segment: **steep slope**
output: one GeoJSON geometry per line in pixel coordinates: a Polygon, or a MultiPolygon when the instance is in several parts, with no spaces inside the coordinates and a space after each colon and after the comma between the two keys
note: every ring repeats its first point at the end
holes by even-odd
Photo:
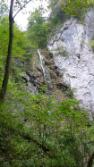
{"type": "Polygon", "coordinates": [[[58,68],[61,75],[62,82],[66,85],[70,86],[72,89],[75,97],[80,101],[80,105],[86,109],[92,112],[94,112],[94,53],[92,48],[90,45],[91,42],[94,38],[94,11],[92,8],[87,14],[83,23],[80,22],[75,19],[72,18],[64,23],[64,24],[55,34],[51,39],[48,44],[48,48],[53,55],[54,63],[55,61],[55,66],[58,68]]]}

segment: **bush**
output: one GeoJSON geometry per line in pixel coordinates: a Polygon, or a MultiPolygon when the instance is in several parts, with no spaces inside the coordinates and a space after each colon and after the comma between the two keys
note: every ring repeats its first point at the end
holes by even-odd
{"type": "MultiPolygon", "coordinates": [[[[0,161],[3,167],[7,166],[12,167],[21,167],[28,166],[26,167],[37,166],[58,167],[57,166],[61,167],[65,166],[70,167],[82,167],[83,162],[86,157],[87,153],[90,154],[91,152],[90,145],[88,148],[88,139],[90,142],[91,134],[91,127],[87,126],[89,122],[86,114],[78,108],[78,102],[72,99],[66,100],[61,103],[59,103],[53,99],[43,95],[38,95],[34,96],[21,90],[22,88],[19,90],[17,86],[12,83],[9,88],[9,93],[7,97],[6,102],[0,105],[0,161]],[[14,88],[12,93],[12,87],[14,88]]],[[[93,130],[93,125],[92,128],[93,130]]]]}
{"type": "Polygon", "coordinates": [[[48,24],[43,17],[40,11],[41,10],[37,10],[33,13],[32,14],[29,19],[28,30],[28,37],[31,42],[32,49],[33,48],[45,48],[47,44],[47,39],[49,32],[49,26],[48,24]]]}

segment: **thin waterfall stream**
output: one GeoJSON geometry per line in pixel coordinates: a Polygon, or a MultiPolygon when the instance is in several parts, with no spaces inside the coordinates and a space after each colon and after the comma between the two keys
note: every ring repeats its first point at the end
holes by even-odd
{"type": "Polygon", "coordinates": [[[43,54],[42,56],[41,52],[39,48],[37,51],[39,58],[41,67],[43,74],[44,78],[44,80],[46,75],[44,65],[43,54]]]}
{"type": "Polygon", "coordinates": [[[50,73],[49,69],[48,68],[45,64],[44,55],[41,54],[41,50],[39,48],[37,51],[39,58],[40,64],[42,71],[45,83],[47,84],[48,88],[51,88],[52,84],[50,73]]]}

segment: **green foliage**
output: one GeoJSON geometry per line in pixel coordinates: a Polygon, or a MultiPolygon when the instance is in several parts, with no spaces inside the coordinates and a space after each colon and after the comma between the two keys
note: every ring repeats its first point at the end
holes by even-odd
{"type": "MultiPolygon", "coordinates": [[[[33,95],[25,91],[24,85],[19,80],[18,76],[23,70],[23,65],[16,60],[21,60],[23,64],[25,59],[23,55],[27,54],[28,50],[29,52],[31,43],[33,49],[46,47],[48,34],[51,32],[51,28],[58,24],[59,15],[54,15],[52,22],[44,20],[42,16],[40,11],[36,10],[33,14],[29,21],[28,29],[28,33],[22,33],[15,24],[14,29],[14,33],[13,56],[13,66],[16,62],[17,66],[12,67],[12,72],[14,76],[10,77],[8,88],[8,92],[6,97],[5,102],[0,102],[0,167],[43,167],[81,167],[86,166],[87,161],[87,157],[91,155],[94,149],[94,123],[89,120],[87,114],[79,108],[78,102],[74,99],[68,99],[62,102],[58,102],[52,97],[45,96],[43,93],[47,90],[45,84],[40,90],[41,94],[33,95]],[[30,43],[26,37],[27,34],[28,36],[31,42],[30,43]],[[49,28],[50,24],[52,26],[49,28]],[[16,58],[19,57],[19,59],[16,58]]],[[[0,23],[0,53],[2,61],[0,65],[0,70],[2,70],[4,60],[7,53],[8,37],[8,18],[3,18],[0,23]]],[[[81,5],[77,3],[81,1],[75,1],[75,6],[77,4],[79,9],[81,5]]],[[[72,92],[68,88],[68,92],[71,98],[72,98],[72,92]]],[[[73,1],[71,1],[71,5],[73,5],[73,1]]],[[[1,77],[0,79],[0,85],[1,83],[1,77]]],[[[68,12],[70,13],[69,7],[68,12]]]]}
{"type": "Polygon", "coordinates": [[[39,93],[42,94],[46,93],[47,91],[47,85],[46,84],[42,84],[39,88],[39,93]]]}
{"type": "Polygon", "coordinates": [[[90,7],[94,6],[94,1],[92,0],[82,0],[84,1],[80,0],[74,0],[76,1],[72,0],[63,0],[61,1],[62,5],[62,10],[63,8],[64,12],[70,15],[75,16],[79,18],[80,18],[85,11],[90,7]]]}
{"type": "MultiPolygon", "coordinates": [[[[13,54],[12,52],[13,56],[14,56],[16,57],[24,55],[26,52],[27,47],[31,46],[29,45],[29,41],[27,40],[25,32],[21,32],[17,26],[18,25],[14,25],[14,34],[13,49],[13,54]]],[[[8,44],[9,37],[7,36],[9,36],[8,31],[9,26],[8,25],[8,18],[6,17],[2,19],[0,23],[0,55],[4,56],[2,57],[6,56],[7,52],[8,44]]]]}
{"type": "Polygon", "coordinates": [[[32,13],[29,19],[28,30],[28,35],[29,39],[31,42],[32,48],[45,48],[47,44],[47,39],[49,31],[49,27],[47,22],[46,22],[42,16],[41,12],[39,11],[41,10],[37,10],[33,13],[32,13]]]}
{"type": "MultiPolygon", "coordinates": [[[[80,0],[61,0],[58,2],[55,0],[51,0],[50,4],[51,10],[52,8],[52,12],[55,18],[56,14],[59,21],[60,17],[61,16],[57,14],[59,13],[57,12],[58,10],[56,10],[58,6],[59,11],[60,12],[61,12],[62,16],[65,16],[65,19],[67,15],[67,17],[71,16],[81,19],[82,19],[82,18],[84,15],[86,11],[89,7],[93,7],[94,5],[94,0],[82,0],[84,1],[80,0]],[[53,12],[55,11],[55,13],[53,12]]],[[[62,18],[61,21],[62,23],[62,18]]]]}
{"type": "Polygon", "coordinates": [[[13,49],[13,56],[17,57],[21,57],[20,58],[27,53],[27,49],[30,48],[30,44],[26,36],[26,33],[19,30],[16,24],[14,27],[14,34],[13,49]]]}
{"type": "MultiPolygon", "coordinates": [[[[4,17],[1,21],[0,19],[0,67],[1,75],[0,73],[1,77],[3,74],[3,70],[5,61],[5,55],[7,54],[8,40],[8,19],[4,17]]],[[[1,78],[0,79],[1,81],[1,78]]]]}
{"type": "Polygon", "coordinates": [[[56,27],[64,22],[66,17],[65,13],[63,12],[61,3],[56,1],[57,0],[51,0],[50,2],[50,6],[49,6],[51,10],[51,14],[49,19],[50,25],[52,28],[53,29],[57,28],[56,27]]]}
{"type": "Polygon", "coordinates": [[[8,41],[8,18],[2,18],[4,19],[0,21],[0,55],[5,55],[7,53],[8,41]]]}
{"type": "Polygon", "coordinates": [[[89,121],[85,112],[80,110],[78,107],[78,102],[72,99],[66,100],[61,103],[59,103],[55,100],[50,97],[43,95],[32,95],[22,90],[24,89],[10,82],[8,90],[8,94],[5,103],[0,104],[0,162],[3,166],[16,167],[22,167],[26,166],[29,167],[33,166],[40,167],[38,166],[53,167],[61,167],[65,166],[70,167],[82,167],[85,159],[88,155],[92,153],[92,149],[91,149],[93,145],[91,143],[88,145],[89,142],[94,140],[94,136],[92,132],[94,131],[93,123],[90,127],[88,127],[89,121]]]}
{"type": "MultiPolygon", "coordinates": [[[[12,52],[13,58],[14,61],[14,58],[18,58],[22,60],[26,57],[23,55],[25,55],[29,56],[27,54],[29,53],[30,49],[30,43],[26,36],[26,33],[19,30],[19,29],[15,23],[14,26],[14,33],[13,48],[12,52]]],[[[3,17],[1,21],[0,22],[0,70],[2,71],[1,74],[2,77],[3,73],[3,72],[6,59],[8,46],[9,36],[8,29],[9,27],[8,22],[9,24],[8,19],[7,17],[3,17]]],[[[12,69],[15,68],[15,64],[14,66],[13,64],[12,69]]]]}

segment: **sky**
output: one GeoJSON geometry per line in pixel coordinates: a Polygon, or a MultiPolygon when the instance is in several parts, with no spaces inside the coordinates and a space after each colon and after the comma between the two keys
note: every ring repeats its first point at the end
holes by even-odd
{"type": "MultiPolygon", "coordinates": [[[[28,22],[28,18],[31,12],[32,12],[37,8],[41,6],[46,10],[44,14],[44,16],[47,16],[49,12],[48,12],[47,8],[48,4],[48,0],[32,0],[26,7],[26,8],[21,11],[15,18],[15,21],[20,28],[22,30],[26,30],[28,22]]],[[[10,0],[6,0],[6,2],[9,6],[10,3],[10,0]]]]}

